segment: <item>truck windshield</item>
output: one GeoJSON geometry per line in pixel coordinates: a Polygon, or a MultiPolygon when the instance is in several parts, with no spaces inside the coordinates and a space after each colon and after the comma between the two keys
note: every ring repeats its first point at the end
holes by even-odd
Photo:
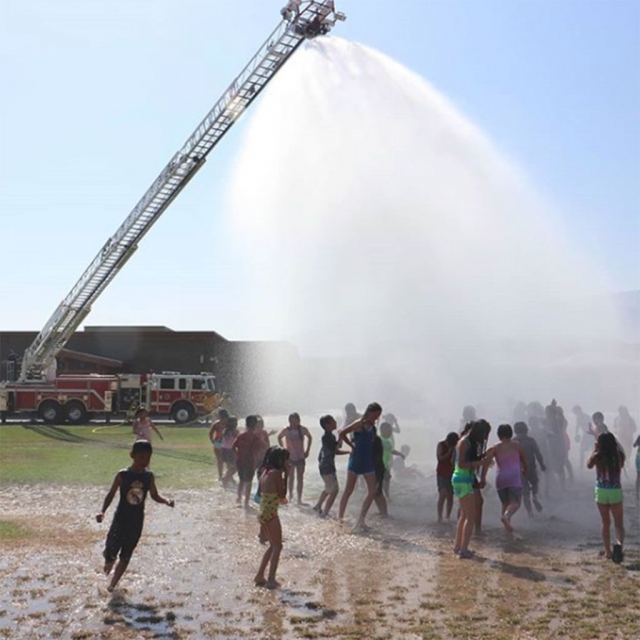
{"type": "Polygon", "coordinates": [[[216,391],[215,380],[214,378],[210,377],[208,378],[207,379],[207,387],[211,392],[215,392],[216,391]]]}

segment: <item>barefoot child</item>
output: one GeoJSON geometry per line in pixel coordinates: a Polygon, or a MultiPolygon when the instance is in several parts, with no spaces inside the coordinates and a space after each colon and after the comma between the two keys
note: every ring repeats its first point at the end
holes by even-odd
{"type": "Polygon", "coordinates": [[[222,452],[222,461],[226,467],[226,472],[222,479],[222,484],[226,489],[230,484],[234,484],[233,477],[237,470],[236,465],[236,457],[233,447],[239,434],[237,426],[239,421],[236,416],[228,416],[227,425],[222,434],[222,449],[219,450],[222,452]]]}
{"type": "Polygon", "coordinates": [[[218,473],[218,479],[221,483],[223,476],[223,448],[222,435],[228,424],[229,413],[226,409],[220,408],[217,413],[217,420],[212,425],[209,431],[209,438],[211,443],[212,443],[216,460],[218,473]]]}
{"type": "Polygon", "coordinates": [[[322,438],[322,447],[318,458],[320,475],[325,485],[314,508],[322,517],[327,517],[335,500],[339,491],[335,462],[335,456],[350,453],[347,451],[342,451],[338,450],[338,442],[333,432],[336,430],[337,426],[336,420],[330,415],[325,415],[320,418],[320,425],[324,431],[322,438]]]}
{"type": "Polygon", "coordinates": [[[109,593],[113,590],[126,570],[143,529],[145,500],[148,492],[154,501],[174,507],[174,501],[166,499],[158,494],[153,473],[147,469],[152,455],[152,447],[150,441],[138,440],[133,445],[130,455],[133,462],[131,466],[118,472],[103,503],[102,510],[95,518],[100,524],[115,495],[119,490],[120,499],[107,536],[104,554],[105,561],[104,572],[109,576],[119,553],[119,559],[108,587],[109,593]]]}
{"type": "Polygon", "coordinates": [[[287,485],[287,467],[289,452],[285,449],[274,447],[266,453],[259,482],[260,511],[258,517],[261,529],[260,538],[268,541],[269,545],[264,554],[257,573],[254,579],[256,586],[264,586],[270,590],[280,586],[276,579],[276,574],[282,546],[282,533],[280,520],[278,514],[278,508],[281,502],[286,501],[287,485]],[[265,579],[265,572],[269,565],[269,576],[265,579]]]}
{"type": "Polygon", "coordinates": [[[625,460],[625,456],[614,435],[608,432],[602,432],[598,437],[592,454],[587,463],[587,468],[591,469],[595,466],[597,477],[596,482],[595,497],[602,523],[602,534],[605,556],[618,564],[624,559],[623,546],[625,533],[623,518],[623,496],[620,479],[625,460]],[[613,516],[616,536],[616,542],[611,549],[610,532],[610,520],[613,516]]]}
{"type": "Polygon", "coordinates": [[[289,426],[283,429],[277,437],[280,447],[286,447],[290,455],[290,464],[293,468],[293,471],[289,477],[288,484],[289,501],[292,501],[293,493],[294,475],[295,475],[297,494],[297,505],[302,504],[302,498],[306,460],[309,455],[312,442],[312,437],[309,431],[305,426],[301,425],[300,417],[298,413],[291,413],[288,418],[289,426]]]}
{"type": "Polygon", "coordinates": [[[438,493],[439,495],[437,505],[438,522],[441,523],[443,519],[443,513],[445,501],[447,506],[446,515],[446,519],[449,520],[452,512],[454,494],[451,480],[454,470],[456,446],[459,440],[459,435],[455,432],[450,432],[444,440],[438,443],[436,452],[437,460],[437,467],[436,472],[438,493]]]}
{"type": "Polygon", "coordinates": [[[512,440],[513,432],[511,425],[503,424],[498,427],[497,433],[500,443],[489,449],[485,457],[486,464],[483,468],[481,479],[481,484],[484,482],[489,463],[495,458],[498,469],[496,480],[496,486],[502,506],[501,521],[508,533],[513,533],[511,518],[520,508],[522,497],[522,477],[527,474],[527,461],[523,450],[518,443],[512,440]]]}
{"type": "Polygon", "coordinates": [[[636,487],[636,501],[640,500],[640,435],[635,441],[633,445],[637,449],[635,461],[636,471],[637,472],[635,489],[636,487]]]}
{"type": "MultiPolygon", "coordinates": [[[[383,422],[380,426],[380,436],[383,453],[382,457],[383,461],[383,477],[382,486],[385,498],[390,501],[390,484],[391,476],[392,456],[398,456],[404,460],[405,456],[402,452],[395,450],[395,445],[393,435],[394,432],[392,423],[388,422],[383,422]]],[[[395,419],[393,414],[388,415],[395,419]]]]}
{"type": "Polygon", "coordinates": [[[257,466],[256,462],[261,443],[259,438],[255,432],[258,421],[256,415],[250,415],[245,418],[245,431],[238,436],[233,444],[233,448],[236,458],[236,467],[239,481],[237,491],[237,497],[236,504],[240,505],[244,495],[244,505],[245,509],[249,508],[249,502],[252,482],[257,466]]]}
{"type": "Polygon", "coordinates": [[[527,462],[527,473],[523,477],[523,498],[525,507],[530,517],[533,515],[531,503],[533,499],[533,504],[538,512],[542,511],[542,506],[537,497],[539,480],[538,479],[536,463],[538,462],[542,471],[546,471],[543,458],[536,440],[528,435],[528,428],[526,422],[516,422],[514,426],[515,436],[512,442],[517,442],[523,449],[527,462]]]}

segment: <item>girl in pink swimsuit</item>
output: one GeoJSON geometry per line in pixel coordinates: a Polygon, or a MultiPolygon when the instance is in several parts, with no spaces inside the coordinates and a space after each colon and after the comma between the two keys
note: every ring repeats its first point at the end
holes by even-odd
{"type": "MultiPolygon", "coordinates": [[[[498,427],[497,433],[500,443],[489,449],[486,457],[487,463],[495,458],[498,469],[496,480],[496,486],[502,506],[502,513],[501,520],[507,532],[513,532],[513,527],[510,520],[520,507],[522,496],[522,477],[527,471],[527,464],[524,452],[518,443],[512,441],[513,433],[512,427],[506,423],[498,427]]],[[[488,467],[484,466],[482,475],[484,481],[488,467]]]]}

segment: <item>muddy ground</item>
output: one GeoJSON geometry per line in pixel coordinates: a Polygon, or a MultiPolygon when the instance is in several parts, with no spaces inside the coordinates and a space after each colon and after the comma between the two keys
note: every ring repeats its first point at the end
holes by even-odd
{"type": "MultiPolygon", "coordinates": [[[[640,638],[640,536],[637,507],[631,489],[626,492],[627,545],[625,562],[620,567],[600,557],[600,522],[588,478],[574,484],[559,502],[531,520],[522,512],[513,519],[521,539],[508,538],[498,521],[498,502],[494,490],[486,490],[485,534],[472,543],[479,556],[473,560],[459,560],[452,554],[453,524],[435,524],[435,491],[433,478],[396,484],[391,521],[370,516],[370,532],[355,535],[346,524],[318,519],[309,507],[289,506],[281,509],[285,541],[279,576],[283,586],[274,592],[251,585],[262,550],[257,540],[256,512],[236,508],[233,494],[216,486],[204,491],[162,492],[176,499],[175,511],[150,501],[143,536],[131,564],[115,593],[109,595],[101,568],[102,546],[114,506],[101,526],[94,520],[107,488],[65,488],[4,486],[0,491],[0,519],[20,527],[21,537],[3,544],[0,562],[0,638],[131,640],[145,638],[196,639],[398,638],[407,639],[483,638],[487,640],[640,638]]],[[[357,492],[352,500],[351,519],[363,496],[357,492]]]]}

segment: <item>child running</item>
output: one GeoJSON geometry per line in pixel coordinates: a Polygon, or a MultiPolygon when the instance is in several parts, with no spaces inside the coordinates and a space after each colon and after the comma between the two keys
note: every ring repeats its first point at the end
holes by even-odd
{"type": "Polygon", "coordinates": [[[543,508],[537,497],[539,483],[536,464],[538,462],[542,471],[546,471],[543,458],[536,440],[528,435],[528,428],[526,422],[516,422],[514,426],[515,436],[512,442],[517,442],[523,449],[527,463],[527,473],[523,477],[522,485],[523,491],[523,499],[528,515],[533,517],[533,512],[531,504],[532,500],[537,511],[541,512],[543,508]]]}
{"type": "Polygon", "coordinates": [[[163,436],[150,418],[146,408],[141,407],[136,410],[132,430],[134,435],[135,441],[144,440],[148,442],[152,442],[152,432],[155,432],[163,441],[163,436]]]}
{"type": "Polygon", "coordinates": [[[593,452],[587,463],[587,468],[596,468],[596,480],[595,497],[602,523],[602,534],[605,556],[616,563],[620,563],[624,560],[623,546],[625,534],[623,518],[623,496],[620,478],[625,459],[625,455],[613,434],[608,432],[599,434],[593,452]],[[610,522],[612,516],[613,518],[616,536],[616,542],[611,549],[610,530],[610,522]]]}
{"type": "Polygon", "coordinates": [[[351,449],[351,453],[348,465],[346,486],[340,502],[339,513],[339,519],[343,520],[349,499],[354,490],[358,476],[363,476],[367,486],[367,494],[362,505],[360,515],[354,529],[357,530],[366,528],[365,521],[367,513],[376,496],[375,470],[373,452],[373,443],[376,435],[375,424],[382,412],[381,406],[374,402],[367,407],[363,416],[343,429],[340,433],[340,440],[346,443],[351,449]],[[352,439],[349,434],[353,434],[352,439]]]}
{"type": "Polygon", "coordinates": [[[496,480],[496,486],[502,506],[501,521],[508,533],[512,533],[514,529],[511,523],[511,519],[521,506],[522,494],[522,477],[527,474],[527,462],[524,451],[518,443],[513,441],[513,430],[510,424],[503,424],[498,427],[497,433],[500,443],[490,448],[487,452],[481,478],[481,484],[485,479],[489,463],[495,458],[498,469],[496,480]]]}
{"type": "Polygon", "coordinates": [[[110,575],[119,553],[119,558],[107,591],[112,592],[127,568],[134,550],[137,545],[143,529],[145,500],[148,492],[154,501],[174,507],[174,501],[160,496],[157,490],[153,473],[148,468],[152,453],[152,446],[150,442],[138,439],[133,445],[130,454],[132,461],[131,466],[118,472],[115,477],[111,487],[104,500],[101,512],[95,517],[98,523],[102,522],[105,514],[115,495],[119,491],[120,499],[109,530],[103,555],[105,560],[104,571],[106,575],[110,575]]]}
{"type": "Polygon", "coordinates": [[[439,524],[443,521],[443,511],[446,502],[446,519],[450,520],[453,504],[453,500],[454,496],[452,482],[452,476],[454,471],[456,447],[460,438],[456,432],[450,432],[444,440],[438,443],[436,452],[437,460],[436,474],[438,494],[437,511],[439,524]]]}
{"type": "Polygon", "coordinates": [[[291,413],[288,418],[289,426],[283,429],[278,436],[278,442],[280,447],[284,447],[289,451],[290,457],[289,463],[295,471],[290,474],[288,481],[288,485],[289,501],[292,501],[293,493],[294,475],[295,475],[297,494],[297,504],[301,506],[304,481],[304,475],[306,464],[306,459],[309,455],[312,442],[312,437],[309,431],[305,426],[301,425],[300,417],[298,413],[291,413]],[[307,442],[305,448],[305,438],[307,442]]]}
{"type": "Polygon", "coordinates": [[[209,431],[209,439],[213,446],[215,456],[217,465],[218,475],[218,480],[221,482],[223,478],[223,466],[224,462],[222,449],[223,449],[222,435],[226,427],[227,427],[229,415],[226,409],[220,408],[217,413],[217,419],[212,425],[209,431]]]}
{"type": "Polygon", "coordinates": [[[483,467],[484,463],[479,453],[482,449],[486,428],[480,419],[469,424],[465,434],[461,437],[456,447],[455,465],[452,480],[453,491],[460,503],[460,513],[457,524],[454,551],[461,559],[468,559],[473,557],[474,553],[468,549],[469,544],[476,520],[477,499],[474,485],[477,481],[476,471],[483,467]]]}
{"type": "Polygon", "coordinates": [[[286,501],[287,485],[287,466],[289,455],[287,450],[277,447],[273,447],[268,450],[265,456],[259,480],[258,493],[260,500],[260,511],[258,517],[260,525],[260,538],[267,540],[269,545],[264,554],[257,573],[254,579],[256,586],[264,586],[269,589],[275,589],[281,585],[275,580],[282,546],[282,532],[280,520],[278,514],[278,508],[281,502],[286,501]],[[265,579],[265,572],[269,565],[269,576],[265,579]]]}
{"type": "Polygon", "coordinates": [[[324,431],[322,438],[322,444],[318,459],[319,465],[319,472],[324,483],[324,487],[315,506],[312,508],[322,517],[327,517],[336,498],[339,491],[335,462],[335,455],[349,454],[348,452],[338,450],[338,442],[333,432],[337,429],[337,423],[333,416],[329,415],[325,415],[320,418],[320,425],[324,431]]]}

